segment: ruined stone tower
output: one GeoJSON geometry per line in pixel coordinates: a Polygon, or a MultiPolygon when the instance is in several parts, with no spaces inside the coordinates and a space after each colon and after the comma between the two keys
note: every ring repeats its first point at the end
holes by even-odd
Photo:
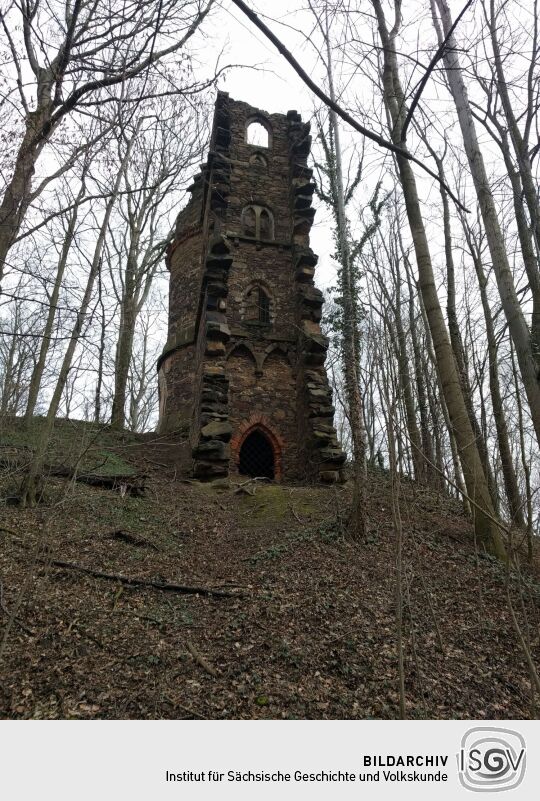
{"type": "Polygon", "coordinates": [[[181,432],[183,462],[196,478],[209,478],[236,473],[287,480],[336,482],[342,478],[344,455],[337,440],[333,422],[332,396],[324,366],[327,342],[320,330],[322,297],[313,280],[317,257],[309,247],[309,233],[314,218],[312,170],[306,165],[311,143],[308,126],[294,110],[283,114],[268,114],[218,93],[209,156],[190,189],[191,199],[177,219],[175,239],[169,250],[170,288],[168,340],[159,361],[160,432],[181,432]]]}

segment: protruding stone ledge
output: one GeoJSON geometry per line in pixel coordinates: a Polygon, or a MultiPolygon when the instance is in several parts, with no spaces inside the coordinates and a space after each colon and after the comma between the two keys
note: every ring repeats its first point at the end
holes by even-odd
{"type": "Polygon", "coordinates": [[[229,441],[232,435],[232,425],[227,421],[216,421],[214,422],[210,422],[201,429],[201,438],[204,440],[221,440],[225,442],[229,441]]]}

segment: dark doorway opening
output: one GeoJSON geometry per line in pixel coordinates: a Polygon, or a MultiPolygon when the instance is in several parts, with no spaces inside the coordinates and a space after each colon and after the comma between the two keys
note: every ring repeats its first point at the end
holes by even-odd
{"type": "Polygon", "coordinates": [[[240,449],[239,470],[241,474],[253,477],[265,477],[270,479],[274,479],[275,473],[274,450],[269,440],[260,430],[255,430],[246,437],[240,449]]]}

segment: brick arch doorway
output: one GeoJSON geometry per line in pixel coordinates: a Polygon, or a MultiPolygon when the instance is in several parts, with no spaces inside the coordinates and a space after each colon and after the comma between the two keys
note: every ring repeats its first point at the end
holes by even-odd
{"type": "Polygon", "coordinates": [[[280,480],[282,476],[282,441],[280,436],[274,432],[263,415],[257,415],[242,423],[239,427],[231,442],[238,471],[242,474],[254,477],[265,477],[271,479],[280,480]]]}

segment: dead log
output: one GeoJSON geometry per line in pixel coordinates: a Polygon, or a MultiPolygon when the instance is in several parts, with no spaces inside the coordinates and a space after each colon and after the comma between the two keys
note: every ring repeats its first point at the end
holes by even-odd
{"type": "Polygon", "coordinates": [[[122,474],[110,475],[82,472],[77,472],[70,468],[62,466],[48,466],[45,472],[49,475],[55,477],[65,478],[90,485],[112,490],[119,490],[122,495],[128,494],[136,497],[140,497],[144,495],[147,475],[143,473],[133,474],[122,474]]]}
{"type": "Polygon", "coordinates": [[[135,578],[114,573],[108,573],[76,563],[59,560],[42,560],[43,565],[44,564],[62,569],[77,571],[98,578],[118,582],[127,586],[142,587],[147,587],[156,589],[167,592],[172,592],[184,594],[193,594],[204,595],[214,597],[230,597],[234,598],[243,597],[243,593],[234,592],[206,587],[183,585],[156,580],[135,578]]]}

